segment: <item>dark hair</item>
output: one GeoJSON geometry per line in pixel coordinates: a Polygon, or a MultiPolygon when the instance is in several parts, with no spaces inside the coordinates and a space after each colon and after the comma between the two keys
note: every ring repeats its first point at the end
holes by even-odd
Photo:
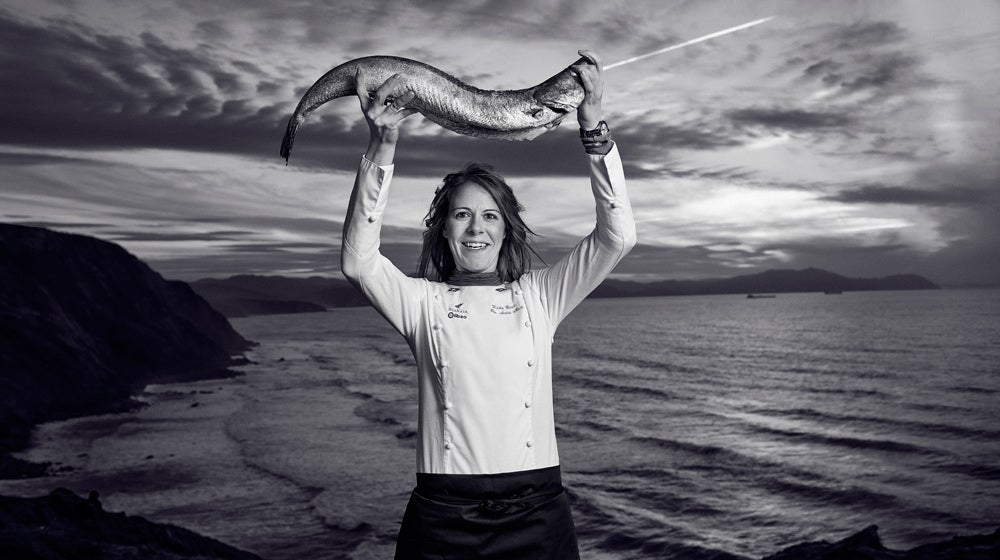
{"type": "Polygon", "coordinates": [[[523,222],[520,214],[524,209],[503,177],[495,172],[491,165],[480,163],[470,163],[460,171],[446,175],[441,186],[436,191],[428,212],[424,220],[426,228],[423,234],[423,244],[416,275],[435,281],[447,281],[456,270],[455,261],[444,235],[446,223],[451,207],[452,199],[458,187],[468,182],[481,186],[489,193],[497,204],[505,225],[505,236],[499,252],[497,271],[502,282],[513,282],[531,268],[531,255],[541,258],[535,250],[529,237],[537,235],[523,222]]]}

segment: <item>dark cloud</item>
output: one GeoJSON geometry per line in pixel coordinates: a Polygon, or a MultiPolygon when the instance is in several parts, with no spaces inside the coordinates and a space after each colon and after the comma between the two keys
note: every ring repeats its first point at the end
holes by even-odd
{"type": "Polygon", "coordinates": [[[867,184],[839,191],[823,198],[827,200],[850,203],[885,204],[898,204],[936,207],[962,205],[976,205],[984,200],[984,193],[974,189],[957,186],[945,189],[929,190],[908,187],[878,184],[867,184]]]}
{"type": "MultiPolygon", "coordinates": [[[[263,92],[276,92],[280,86],[273,80],[261,79],[262,71],[250,61],[219,61],[210,53],[172,47],[149,31],[137,40],[99,34],[68,23],[51,23],[46,26],[24,23],[0,12],[0,44],[19,44],[19,48],[0,52],[0,143],[73,148],[166,148],[239,154],[277,160],[277,149],[294,103],[291,99],[260,106],[256,98],[263,92]]],[[[580,175],[584,170],[572,120],[561,129],[529,143],[469,139],[450,132],[405,139],[398,160],[408,173],[439,177],[468,161],[489,161],[517,175],[580,175]]],[[[316,115],[301,128],[292,162],[299,165],[353,169],[360,149],[367,143],[367,131],[360,117],[349,124],[334,116],[316,115]]],[[[717,131],[624,122],[617,123],[615,137],[634,148],[650,141],[660,149],[675,147],[703,149],[735,144],[717,131]]],[[[650,176],[651,172],[625,160],[629,177],[650,176]]]]}
{"type": "Polygon", "coordinates": [[[240,230],[220,230],[207,232],[159,232],[137,231],[117,231],[103,235],[106,239],[118,242],[134,242],[167,241],[175,242],[180,241],[230,241],[244,237],[257,235],[256,232],[240,230]]]}
{"type": "Polygon", "coordinates": [[[840,26],[828,33],[821,42],[827,48],[838,50],[862,50],[897,43],[906,38],[906,33],[896,23],[888,21],[861,21],[850,24],[840,26]]]}
{"type": "Polygon", "coordinates": [[[250,101],[257,91],[240,74],[255,67],[250,63],[229,64],[215,59],[208,53],[171,47],[151,33],[144,33],[138,41],[95,33],[69,23],[27,24],[0,12],[0,44],[18,46],[0,51],[0,142],[8,144],[98,148],[115,147],[161,147],[239,153],[260,153],[280,140],[281,114],[291,109],[284,105],[255,109],[250,101]]]}
{"type": "Polygon", "coordinates": [[[767,127],[792,131],[817,131],[835,129],[842,129],[853,124],[853,118],[847,113],[810,111],[798,109],[770,108],[746,108],[731,111],[726,113],[727,117],[738,124],[751,125],[758,125],[767,127]]]}
{"type": "Polygon", "coordinates": [[[85,230],[89,231],[106,227],[106,224],[91,222],[57,222],[42,220],[23,220],[16,216],[7,215],[4,220],[8,223],[31,227],[37,227],[62,231],[85,230]]]}

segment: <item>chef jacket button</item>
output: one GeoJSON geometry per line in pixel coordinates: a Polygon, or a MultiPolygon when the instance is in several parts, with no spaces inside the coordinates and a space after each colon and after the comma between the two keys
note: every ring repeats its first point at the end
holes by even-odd
{"type": "Polygon", "coordinates": [[[531,327],[531,321],[529,320],[530,321],[525,321],[524,325],[526,326],[524,327],[531,327]]]}
{"type": "Polygon", "coordinates": [[[452,408],[453,404],[451,400],[445,400],[443,406],[445,410],[452,408]]]}
{"type": "Polygon", "coordinates": [[[533,446],[533,442],[530,440],[529,439],[526,443],[526,446],[530,448],[531,447],[533,446]]]}
{"type": "Polygon", "coordinates": [[[442,368],[446,368],[449,366],[449,362],[445,359],[441,359],[440,361],[440,365],[442,368]]]}
{"type": "Polygon", "coordinates": [[[443,446],[445,450],[450,450],[451,448],[451,443],[446,441],[447,442],[444,442],[443,446]]]}
{"type": "Polygon", "coordinates": [[[531,406],[531,402],[529,401],[525,401],[524,403],[524,407],[526,408],[530,408],[531,406]]]}
{"type": "Polygon", "coordinates": [[[373,215],[369,215],[367,219],[369,223],[373,223],[377,220],[377,216],[373,215]]]}
{"type": "Polygon", "coordinates": [[[434,296],[433,296],[435,300],[440,301],[441,297],[441,295],[439,294],[434,294],[434,296]]]}
{"type": "Polygon", "coordinates": [[[433,329],[437,331],[440,331],[442,327],[441,323],[436,323],[433,325],[433,329]]]}
{"type": "Polygon", "coordinates": [[[517,288],[514,292],[514,294],[519,296],[523,294],[522,290],[518,289],[517,288]]]}
{"type": "Polygon", "coordinates": [[[610,208],[614,209],[618,207],[617,203],[615,202],[611,202],[610,204],[610,208]]]}
{"type": "Polygon", "coordinates": [[[527,363],[528,367],[532,367],[534,364],[534,360],[528,360],[527,363]]]}

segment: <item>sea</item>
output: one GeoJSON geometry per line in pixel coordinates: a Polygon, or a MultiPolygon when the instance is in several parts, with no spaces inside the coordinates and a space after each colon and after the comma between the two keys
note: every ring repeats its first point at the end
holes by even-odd
{"type": "MultiPolygon", "coordinates": [[[[1000,290],[954,290],[785,294],[753,300],[739,295],[587,300],[564,321],[554,339],[554,378],[557,434],[564,478],[571,500],[583,558],[598,560],[661,558],[759,558],[803,541],[839,540],[875,523],[886,547],[904,549],[962,534],[991,533],[1000,523],[1000,290]]],[[[415,481],[416,367],[406,342],[369,307],[307,314],[260,316],[232,320],[239,333],[259,343],[235,378],[146,387],[140,398],[146,405],[130,412],[80,418],[41,425],[23,459],[53,462],[53,477],[0,482],[2,494],[39,495],[61,485],[85,495],[96,489],[105,508],[183,526],[270,559],[390,559],[405,503],[415,481]]]]}

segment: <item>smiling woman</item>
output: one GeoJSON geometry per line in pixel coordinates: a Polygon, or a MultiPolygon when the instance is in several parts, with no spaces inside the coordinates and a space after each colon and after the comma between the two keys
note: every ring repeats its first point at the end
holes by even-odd
{"type": "Polygon", "coordinates": [[[619,155],[600,112],[603,83],[600,62],[594,54],[580,51],[588,62],[571,67],[586,93],[577,113],[597,207],[597,227],[569,253],[552,266],[531,271],[531,231],[520,218],[521,207],[508,183],[488,165],[472,164],[444,178],[427,215],[418,279],[406,276],[379,252],[379,239],[401,121],[416,111],[404,107],[414,96],[400,76],[390,77],[371,95],[359,87],[360,104],[370,129],[370,144],[360,166],[345,221],[341,258],[343,273],[408,342],[417,364],[419,393],[417,464],[417,484],[406,508],[396,547],[396,559],[459,557],[571,560],[580,558],[567,495],[563,489],[555,434],[552,389],[552,343],[556,327],[613,269],[635,244],[635,227],[619,155]]]}
{"type": "Polygon", "coordinates": [[[417,272],[419,276],[440,281],[450,279],[456,271],[476,273],[495,273],[505,282],[515,281],[530,268],[532,254],[537,255],[530,244],[529,235],[534,235],[521,218],[520,213],[523,209],[506,181],[487,164],[472,163],[461,171],[446,176],[443,185],[437,191],[426,218],[423,246],[417,272]]]}

